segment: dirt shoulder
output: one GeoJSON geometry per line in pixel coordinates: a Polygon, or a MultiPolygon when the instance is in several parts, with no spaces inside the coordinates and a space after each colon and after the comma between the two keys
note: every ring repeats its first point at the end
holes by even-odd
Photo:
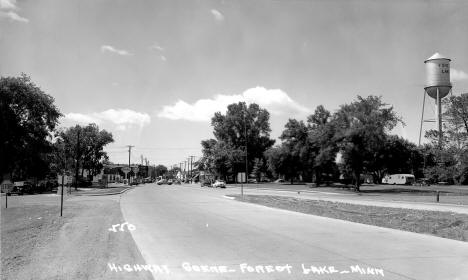
{"type": "Polygon", "coordinates": [[[300,199],[292,197],[264,195],[244,195],[243,199],[240,195],[229,195],[240,201],[258,204],[270,207],[294,211],[303,213],[355,222],[389,228],[426,234],[463,241],[468,241],[468,215],[449,212],[445,212],[421,210],[373,206],[352,204],[319,200],[300,199]]]}
{"type": "Polygon", "coordinates": [[[112,225],[124,222],[119,203],[119,196],[107,196],[105,197],[74,197],[66,200],[64,210],[63,217],[59,217],[59,204],[47,202],[41,203],[17,203],[7,209],[2,208],[1,217],[1,243],[2,279],[148,279],[153,279],[151,273],[146,270],[136,273],[117,273],[109,269],[108,263],[128,264],[145,263],[135,244],[129,230],[113,232],[108,230],[112,225]]]}

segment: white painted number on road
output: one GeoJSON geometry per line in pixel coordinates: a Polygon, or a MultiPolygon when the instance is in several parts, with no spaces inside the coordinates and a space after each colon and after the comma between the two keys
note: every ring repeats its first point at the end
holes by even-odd
{"type": "Polygon", "coordinates": [[[127,222],[124,222],[126,223],[112,225],[112,228],[110,228],[107,230],[114,232],[121,231],[125,231],[125,226],[129,231],[133,231],[137,228],[135,226],[127,222]]]}

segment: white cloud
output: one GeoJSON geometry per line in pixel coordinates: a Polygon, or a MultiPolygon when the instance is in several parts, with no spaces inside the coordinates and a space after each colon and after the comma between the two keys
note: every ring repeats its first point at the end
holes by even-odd
{"type": "Polygon", "coordinates": [[[224,15],[222,13],[215,9],[211,9],[211,12],[214,17],[217,21],[223,21],[224,19],[224,15]]]}
{"type": "Polygon", "coordinates": [[[134,127],[135,126],[141,128],[149,124],[151,120],[150,116],[146,113],[142,113],[138,112],[128,109],[111,109],[101,112],[85,114],[79,113],[69,113],[65,115],[65,120],[83,124],[95,123],[99,125],[110,126],[115,128],[118,130],[125,130],[130,127],[134,127]]]}
{"type": "Polygon", "coordinates": [[[160,57],[162,61],[167,61],[167,58],[163,55],[160,56],[160,57]]]}
{"type": "Polygon", "coordinates": [[[104,45],[102,46],[101,47],[101,52],[108,52],[113,53],[124,56],[128,56],[133,55],[133,54],[127,51],[128,50],[118,49],[112,46],[108,45],[104,45]]]}
{"type": "Polygon", "coordinates": [[[0,0],[0,9],[10,10],[14,10],[17,9],[16,2],[16,0],[0,0]]]}
{"type": "Polygon", "coordinates": [[[153,50],[162,51],[164,51],[164,48],[156,43],[152,45],[149,47],[149,48],[153,50]]]}
{"type": "Polygon", "coordinates": [[[13,21],[24,22],[22,23],[27,23],[30,21],[26,18],[22,17],[15,12],[13,11],[8,11],[10,12],[2,13],[4,17],[6,17],[13,21]]]}
{"type": "Polygon", "coordinates": [[[79,113],[69,113],[65,115],[65,119],[79,123],[87,124],[92,123],[100,124],[101,123],[100,120],[93,116],[79,113]]]}
{"type": "Polygon", "coordinates": [[[266,109],[273,115],[306,115],[310,113],[309,109],[301,105],[289,97],[288,94],[280,89],[267,89],[263,87],[256,87],[248,89],[241,94],[237,95],[217,95],[210,99],[201,99],[192,104],[190,104],[182,100],[177,101],[174,105],[169,105],[163,106],[162,110],[157,115],[158,117],[176,120],[183,120],[203,122],[210,120],[214,113],[219,111],[225,113],[226,109],[229,104],[240,102],[255,103],[261,107],[266,109]]]}
{"type": "Polygon", "coordinates": [[[0,17],[7,18],[11,20],[11,21],[15,21],[24,23],[28,23],[29,21],[28,19],[19,15],[16,11],[18,8],[16,4],[16,0],[0,0],[0,17]]]}
{"type": "Polygon", "coordinates": [[[465,72],[461,70],[459,70],[452,68],[450,72],[451,80],[453,81],[468,80],[468,74],[465,72]]]}

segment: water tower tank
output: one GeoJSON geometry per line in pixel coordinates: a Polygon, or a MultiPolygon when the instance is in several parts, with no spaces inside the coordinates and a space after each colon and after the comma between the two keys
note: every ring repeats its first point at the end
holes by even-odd
{"type": "Polygon", "coordinates": [[[450,62],[451,60],[437,53],[434,54],[424,62],[426,66],[426,77],[427,79],[425,87],[427,94],[431,97],[435,99],[437,98],[437,88],[439,91],[439,98],[442,98],[448,95],[452,86],[450,82],[450,62]]]}

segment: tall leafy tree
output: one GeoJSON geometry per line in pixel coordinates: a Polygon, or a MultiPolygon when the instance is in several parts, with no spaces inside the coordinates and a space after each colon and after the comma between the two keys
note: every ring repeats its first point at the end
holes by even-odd
{"type": "Polygon", "coordinates": [[[157,177],[165,175],[168,171],[167,167],[163,165],[157,165],[154,169],[154,177],[157,177]]]}
{"type": "Polygon", "coordinates": [[[351,171],[355,184],[355,190],[360,191],[360,175],[365,171],[370,171],[380,149],[389,131],[394,128],[401,119],[397,116],[392,107],[382,102],[381,97],[373,96],[369,96],[365,98],[358,96],[357,100],[350,104],[342,105],[339,110],[334,115],[334,121],[336,129],[335,140],[342,156],[345,169],[351,171]]]}
{"type": "Polygon", "coordinates": [[[335,160],[338,148],[334,140],[335,133],[336,133],[334,124],[331,120],[331,113],[321,105],[319,105],[311,116],[308,117],[309,132],[308,135],[308,145],[310,153],[311,168],[315,174],[315,181],[318,186],[321,183],[323,174],[331,174],[336,173],[337,168],[336,165],[335,160]]]}
{"type": "Polygon", "coordinates": [[[211,121],[213,128],[213,133],[216,139],[211,139],[202,141],[203,158],[200,162],[200,168],[204,168],[222,177],[245,171],[245,155],[247,150],[247,159],[250,173],[252,167],[255,159],[263,159],[263,153],[274,144],[274,140],[270,139],[270,133],[269,114],[267,110],[261,108],[256,104],[247,105],[244,101],[238,103],[230,104],[225,115],[220,112],[215,113],[211,121]]]}
{"type": "Polygon", "coordinates": [[[295,178],[301,173],[299,173],[301,162],[296,155],[295,155],[290,151],[288,146],[284,145],[280,145],[272,148],[266,151],[265,154],[266,159],[268,168],[272,173],[276,177],[282,175],[293,184],[294,178],[295,178]]]}
{"type": "Polygon", "coordinates": [[[47,154],[52,153],[52,145],[50,141],[50,136],[53,132],[58,124],[58,120],[61,114],[55,105],[53,97],[44,93],[39,87],[34,84],[28,76],[23,74],[19,77],[0,77],[0,124],[2,128],[0,135],[0,171],[2,178],[5,174],[9,174],[14,179],[24,179],[28,177],[44,177],[48,171],[47,154]]]}
{"type": "Polygon", "coordinates": [[[468,184],[468,92],[457,96],[452,96],[444,101],[445,108],[444,117],[442,141],[442,145],[438,146],[439,132],[435,130],[427,131],[425,136],[430,140],[430,148],[426,149],[426,157],[434,160],[427,160],[425,172],[427,177],[431,178],[434,181],[445,181],[460,184],[468,184]]]}
{"type": "Polygon", "coordinates": [[[112,134],[104,130],[100,130],[96,124],[90,124],[84,127],[79,125],[62,130],[59,135],[59,139],[58,143],[63,143],[66,156],[68,157],[67,162],[74,162],[76,171],[81,168],[82,172],[86,169],[90,174],[95,175],[99,173],[103,166],[103,161],[108,159],[107,153],[104,151],[104,147],[108,144],[114,142],[112,134]]]}
{"type": "Polygon", "coordinates": [[[311,161],[313,160],[311,152],[311,148],[308,141],[308,136],[309,128],[304,122],[293,119],[289,119],[285,126],[285,128],[280,136],[282,141],[281,148],[278,152],[289,154],[278,158],[287,161],[287,165],[293,168],[284,167],[283,170],[291,182],[295,177],[302,176],[309,174],[311,170],[311,161]]]}
{"type": "Polygon", "coordinates": [[[423,158],[423,154],[419,148],[414,144],[405,139],[402,138],[395,135],[387,135],[384,139],[380,146],[377,149],[374,158],[370,160],[367,169],[373,176],[375,182],[381,182],[384,176],[388,174],[410,173],[418,177],[422,176],[423,158]]]}

